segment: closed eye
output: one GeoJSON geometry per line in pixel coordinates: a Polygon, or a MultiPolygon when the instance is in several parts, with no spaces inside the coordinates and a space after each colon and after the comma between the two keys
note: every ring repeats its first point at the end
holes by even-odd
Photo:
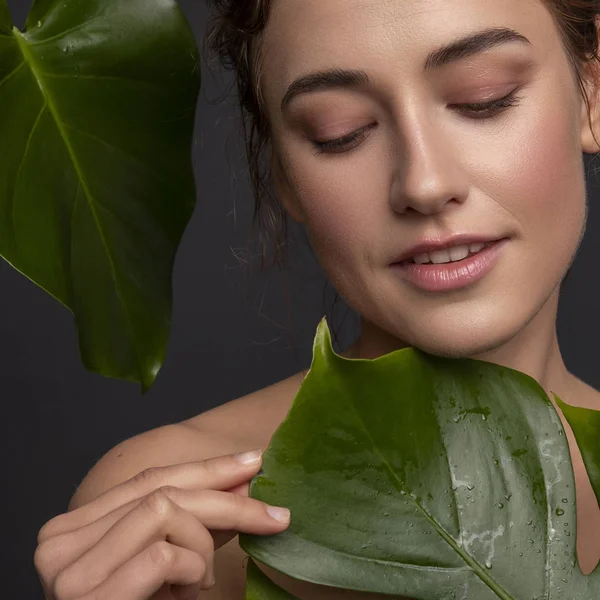
{"type": "Polygon", "coordinates": [[[474,118],[490,118],[499,114],[508,108],[518,105],[522,97],[516,95],[517,93],[517,88],[505,96],[501,98],[482,103],[459,104],[451,105],[449,106],[458,108],[461,112],[465,111],[474,113],[478,116],[474,118]]]}
{"type": "MultiPolygon", "coordinates": [[[[450,108],[466,114],[469,118],[477,120],[488,120],[497,117],[506,110],[510,108],[518,105],[522,97],[517,96],[517,88],[505,96],[501,98],[482,103],[466,103],[449,105],[450,108]]],[[[374,123],[362,128],[343,137],[324,141],[311,141],[316,149],[315,155],[319,155],[325,153],[340,153],[347,152],[360,144],[367,135],[368,131],[376,125],[374,123]]]]}

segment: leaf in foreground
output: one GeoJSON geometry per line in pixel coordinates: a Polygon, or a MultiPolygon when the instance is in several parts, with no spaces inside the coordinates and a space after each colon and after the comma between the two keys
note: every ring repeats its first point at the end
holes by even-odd
{"type": "MultiPolygon", "coordinates": [[[[351,360],[335,355],[324,320],[317,331],[312,365],[287,416],[274,435],[263,459],[263,472],[252,481],[250,496],[291,509],[292,522],[284,533],[266,537],[241,534],[240,544],[252,558],[297,579],[325,585],[426,600],[456,599],[473,600],[595,600],[600,597],[600,569],[584,577],[576,560],[576,520],[574,479],[568,444],[560,419],[543,389],[533,378],[511,369],[483,361],[434,357],[414,349],[403,349],[374,360],[351,360]]],[[[274,584],[266,585],[255,569],[249,571],[248,586],[254,589],[252,598],[277,599],[274,584]]],[[[597,436],[588,443],[598,445],[597,436]]]]}
{"type": "Polygon", "coordinates": [[[196,42],[176,0],[34,0],[23,32],[12,26],[6,0],[0,2],[0,256],[71,310],[76,321],[82,358],[87,368],[107,376],[141,382],[145,390],[151,385],[164,360],[170,327],[172,298],[171,279],[175,253],[195,203],[195,188],[191,160],[191,143],[200,78],[196,42]]]}
{"type": "Polygon", "coordinates": [[[274,584],[256,565],[251,559],[248,561],[247,584],[245,596],[245,600],[295,600],[295,597],[291,595],[274,584]]]}

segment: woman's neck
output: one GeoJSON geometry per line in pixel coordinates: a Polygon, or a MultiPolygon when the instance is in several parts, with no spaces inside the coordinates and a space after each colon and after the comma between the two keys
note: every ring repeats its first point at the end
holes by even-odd
{"type": "MultiPolygon", "coordinates": [[[[492,348],[483,353],[469,357],[498,364],[518,370],[531,376],[543,387],[552,400],[552,391],[566,401],[581,382],[568,371],[562,357],[559,346],[556,328],[556,318],[558,306],[559,287],[555,291],[535,317],[514,337],[496,348],[492,348]]],[[[401,348],[407,347],[407,344],[366,320],[361,319],[361,334],[357,340],[343,355],[352,358],[376,358],[401,348]]]]}

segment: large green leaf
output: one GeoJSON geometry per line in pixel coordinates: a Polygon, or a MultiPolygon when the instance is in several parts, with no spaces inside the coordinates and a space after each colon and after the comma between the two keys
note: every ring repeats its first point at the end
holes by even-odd
{"type": "Polygon", "coordinates": [[[107,376],[142,382],[144,391],[152,384],[163,362],[169,333],[172,301],[172,270],[176,250],[194,207],[196,194],[191,159],[191,148],[195,110],[200,85],[199,54],[191,31],[175,0],[35,0],[22,33],[11,25],[6,0],[0,0],[0,256],[74,312],[85,367],[107,376]]]}
{"type": "Polygon", "coordinates": [[[248,563],[247,579],[248,583],[246,589],[245,600],[297,600],[291,595],[277,586],[267,577],[261,571],[251,559],[248,563]]]}
{"type": "Polygon", "coordinates": [[[600,412],[572,406],[565,404],[561,399],[554,395],[556,401],[572,429],[579,447],[581,451],[583,460],[593,489],[598,502],[600,503],[600,412]]]}
{"type": "MultiPolygon", "coordinates": [[[[427,600],[442,599],[594,600],[600,597],[600,569],[584,577],[576,560],[576,515],[574,478],[568,443],[558,415],[541,386],[526,374],[488,362],[434,357],[414,349],[400,350],[375,360],[349,360],[334,354],[327,326],[323,321],[317,331],[312,365],[287,416],[274,435],[263,459],[263,471],[252,482],[250,494],[257,499],[291,508],[292,522],[285,532],[270,537],[240,535],[240,544],[253,558],[294,578],[324,585],[427,600]]],[[[277,597],[254,570],[248,576],[256,598],[267,600],[277,597]]]]}

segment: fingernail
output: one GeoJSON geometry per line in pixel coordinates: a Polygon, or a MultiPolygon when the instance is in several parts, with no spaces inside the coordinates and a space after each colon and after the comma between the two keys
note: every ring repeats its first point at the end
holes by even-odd
{"type": "Polygon", "coordinates": [[[215,578],[214,573],[209,574],[206,574],[204,578],[206,589],[209,590],[214,587],[214,586],[216,582],[215,578]]]}
{"type": "Polygon", "coordinates": [[[281,522],[288,522],[290,519],[290,510],[286,508],[267,505],[267,511],[271,517],[281,522]]]}
{"type": "Polygon", "coordinates": [[[260,449],[242,453],[238,453],[234,455],[235,460],[239,463],[243,465],[247,465],[255,463],[259,461],[263,451],[260,449]]]}

